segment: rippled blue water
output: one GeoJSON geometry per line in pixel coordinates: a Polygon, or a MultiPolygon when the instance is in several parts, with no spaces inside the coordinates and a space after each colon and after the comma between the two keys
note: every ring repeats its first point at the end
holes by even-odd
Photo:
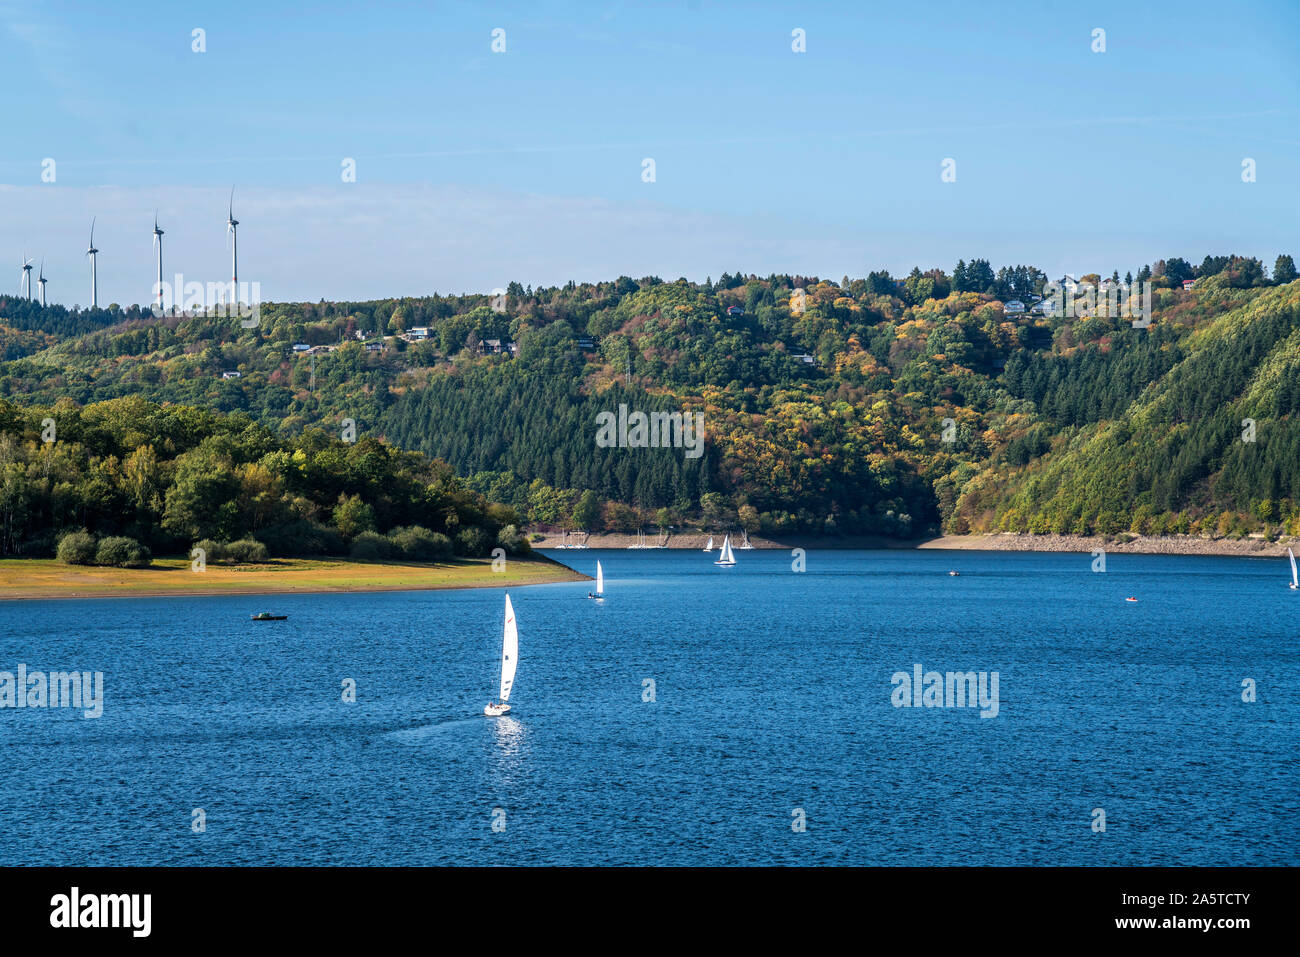
{"type": "Polygon", "coordinates": [[[587,602],[588,583],[514,589],[522,652],[511,716],[496,721],[480,715],[495,686],[503,591],[0,603],[0,670],[77,668],[105,673],[104,716],[94,721],[66,711],[0,710],[0,863],[47,864],[1300,864],[1296,757],[1300,726],[1300,594],[1287,589],[1285,560],[1109,555],[1107,573],[1092,574],[1089,555],[912,551],[809,552],[806,573],[792,573],[789,552],[738,551],[739,566],[720,570],[701,552],[588,550],[555,553],[584,572],[604,561],[609,601],[587,602]],[[926,670],[999,672],[999,715],[983,720],[976,709],[894,708],[890,676],[919,662],[926,670]],[[267,607],[290,614],[287,622],[249,624],[248,615],[267,607]],[[341,701],[343,679],[356,679],[358,702],[341,701]],[[1242,679],[1256,681],[1258,701],[1242,702],[1242,679]],[[1106,833],[1092,832],[1093,808],[1105,809],[1106,833]],[[206,832],[191,831],[193,808],[206,811],[206,832]],[[807,831],[791,830],[796,807],[807,815],[807,831]],[[642,701],[646,678],[653,680],[656,701],[642,701]]]}

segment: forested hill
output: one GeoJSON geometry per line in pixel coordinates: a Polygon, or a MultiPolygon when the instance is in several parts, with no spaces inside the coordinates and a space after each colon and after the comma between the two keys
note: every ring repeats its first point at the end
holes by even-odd
{"type": "Polygon", "coordinates": [[[1054,453],[1002,478],[993,468],[968,485],[955,510],[954,524],[1033,532],[1122,531],[1230,534],[1285,525],[1290,534],[1298,533],[1296,503],[1300,503],[1300,282],[1264,292],[1158,351],[1134,349],[1127,369],[1118,361],[1113,381],[1123,385],[1132,369],[1167,364],[1170,369],[1144,387],[1131,403],[1094,398],[1112,381],[1054,369],[1046,382],[1020,379],[1020,390],[1043,398],[1043,408],[1060,407],[1065,421],[1096,424],[1080,429],[1065,428],[1053,440],[1054,453]],[[1077,403],[1069,399],[1091,383],[1096,392],[1077,403]]]}
{"type": "Polygon", "coordinates": [[[216,316],[152,316],[114,306],[87,315],[0,298],[0,396],[18,403],[92,402],[126,395],[247,414],[288,438],[316,425],[339,435],[351,419],[357,432],[443,459],[485,499],[512,504],[532,522],[614,531],[696,523],[713,529],[736,525],[770,534],[873,534],[903,537],[946,531],[1300,533],[1296,363],[1300,289],[1290,257],[1281,256],[1270,273],[1255,259],[1207,256],[1199,267],[1171,258],[1109,282],[1151,282],[1154,321],[1143,329],[1099,303],[1067,315],[1034,308],[1048,277],[1029,266],[994,270],[982,259],[895,279],[879,271],[864,279],[727,275],[703,284],[647,278],[539,289],[511,286],[502,301],[480,296],[264,305],[256,329],[216,316]],[[608,448],[597,445],[597,415],[622,405],[636,411],[701,413],[705,424],[704,454],[694,458],[682,448],[608,448]]]}

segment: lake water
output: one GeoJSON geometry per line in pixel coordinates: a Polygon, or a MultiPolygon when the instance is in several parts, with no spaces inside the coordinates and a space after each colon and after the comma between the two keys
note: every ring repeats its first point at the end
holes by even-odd
{"type": "Polygon", "coordinates": [[[92,720],[72,710],[0,710],[0,864],[1018,864],[1293,865],[1300,863],[1297,743],[1300,739],[1300,593],[1288,590],[1286,560],[1109,555],[1105,574],[1092,573],[1089,555],[916,551],[810,552],[799,574],[788,551],[740,551],[736,568],[718,568],[700,551],[588,550],[553,553],[586,573],[605,563],[607,602],[586,601],[589,582],[514,589],[521,662],[509,717],[488,720],[480,712],[496,689],[503,609],[502,590],[332,595],[0,603],[0,669],[103,671],[104,716],[92,720]],[[894,707],[892,674],[923,670],[999,673],[997,716],[969,707],[894,707]],[[262,608],[291,615],[286,622],[249,623],[262,608]],[[342,701],[343,680],[356,680],[356,703],[342,701]],[[1241,700],[1246,678],[1255,680],[1257,701],[1241,700]],[[1096,808],[1105,810],[1105,833],[1092,830],[1096,808]],[[207,830],[194,833],[194,809],[203,809],[207,830]]]}

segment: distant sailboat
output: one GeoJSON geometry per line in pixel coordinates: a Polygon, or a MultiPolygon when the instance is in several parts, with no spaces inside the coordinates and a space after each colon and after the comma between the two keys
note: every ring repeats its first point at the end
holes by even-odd
{"type": "Polygon", "coordinates": [[[750,550],[755,548],[750,542],[748,537],[748,533],[749,532],[745,531],[743,541],[740,548],[744,550],[750,550]]]}
{"type": "Polygon", "coordinates": [[[711,552],[714,547],[714,540],[712,536],[709,536],[708,542],[703,551],[707,552],[711,552]]]}
{"type": "Polygon", "coordinates": [[[502,650],[500,688],[500,703],[489,703],[484,710],[486,716],[500,716],[511,710],[507,702],[511,691],[517,668],[518,646],[517,624],[509,594],[505,598],[505,619],[502,650]]]}
{"type": "Polygon", "coordinates": [[[604,583],[603,570],[599,559],[597,562],[596,586],[594,595],[589,593],[589,598],[593,598],[598,601],[604,601],[603,590],[604,583]]]}
{"type": "Polygon", "coordinates": [[[734,566],[736,562],[730,542],[729,534],[724,537],[724,541],[720,551],[720,558],[713,564],[721,566],[734,566]]]}
{"type": "Polygon", "coordinates": [[[1288,546],[1288,555],[1290,563],[1291,573],[1292,579],[1289,587],[1293,590],[1300,589],[1300,578],[1297,577],[1297,563],[1292,549],[1288,546]]]}

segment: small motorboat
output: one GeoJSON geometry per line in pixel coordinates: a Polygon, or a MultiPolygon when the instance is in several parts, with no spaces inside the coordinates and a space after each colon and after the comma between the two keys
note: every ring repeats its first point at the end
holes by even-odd
{"type": "Polygon", "coordinates": [[[1135,603],[1139,600],[1135,597],[1126,597],[1124,601],[1135,603]]]}
{"type": "Polygon", "coordinates": [[[288,616],[286,615],[273,615],[268,612],[264,612],[250,616],[250,619],[254,621],[277,621],[286,620],[288,616]]]}
{"type": "Polygon", "coordinates": [[[950,570],[948,574],[953,577],[958,577],[960,573],[954,570],[950,570]]]}

